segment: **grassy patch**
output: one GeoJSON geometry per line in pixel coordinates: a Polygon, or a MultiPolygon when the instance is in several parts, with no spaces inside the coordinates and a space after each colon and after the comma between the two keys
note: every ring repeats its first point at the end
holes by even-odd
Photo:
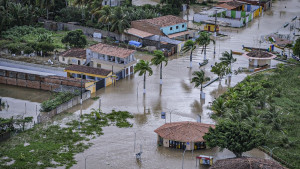
{"type": "Polygon", "coordinates": [[[52,125],[48,126],[38,125],[12,138],[5,142],[0,143],[0,168],[42,168],[64,166],[68,169],[76,163],[74,155],[83,151],[91,146],[91,144],[87,142],[92,135],[93,137],[102,135],[102,127],[109,126],[119,122],[123,125],[116,125],[119,127],[131,127],[132,125],[127,120],[127,118],[134,118],[128,111],[113,111],[112,113],[106,114],[94,110],[91,114],[84,114],[79,121],[74,120],[68,123],[66,127],[63,128],[57,125],[52,125]],[[11,162],[14,161],[11,165],[7,165],[7,163],[11,162]]]}
{"type": "Polygon", "coordinates": [[[272,72],[259,73],[253,76],[249,76],[243,81],[227,91],[213,102],[212,109],[215,113],[211,116],[217,120],[221,120],[225,118],[245,123],[265,134],[267,140],[265,146],[272,148],[279,147],[273,150],[273,154],[285,161],[293,168],[300,168],[300,127],[300,112],[299,114],[300,106],[300,66],[288,66],[286,67],[279,67],[272,72]]]}

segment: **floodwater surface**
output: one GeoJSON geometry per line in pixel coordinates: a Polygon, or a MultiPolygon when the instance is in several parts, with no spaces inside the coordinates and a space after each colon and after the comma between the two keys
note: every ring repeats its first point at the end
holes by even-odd
{"type": "MultiPolygon", "coordinates": [[[[203,54],[201,54],[201,48],[197,48],[193,54],[193,69],[188,68],[189,64],[189,55],[187,54],[173,56],[169,58],[169,62],[167,66],[163,68],[163,85],[159,85],[159,67],[153,66],[153,75],[146,78],[146,94],[143,96],[143,78],[136,75],[118,81],[116,85],[99,90],[96,95],[101,97],[101,109],[105,112],[109,112],[113,109],[127,111],[131,112],[136,117],[131,121],[134,127],[122,129],[113,126],[104,128],[104,135],[92,140],[94,145],[84,152],[76,155],[75,157],[78,163],[71,168],[76,169],[88,168],[115,169],[119,168],[128,169],[134,169],[138,168],[153,169],[161,168],[165,169],[184,168],[196,168],[196,155],[213,155],[215,160],[234,157],[234,154],[227,150],[220,152],[217,148],[204,150],[198,150],[193,152],[187,151],[183,157],[183,150],[172,149],[157,146],[157,136],[154,130],[164,124],[165,120],[160,118],[161,111],[167,112],[166,118],[166,122],[195,121],[200,114],[202,123],[215,123],[210,117],[211,111],[207,108],[213,100],[221,94],[225,92],[227,88],[235,85],[246,77],[244,73],[232,76],[231,80],[227,80],[223,79],[220,84],[216,82],[203,89],[206,94],[206,100],[200,100],[200,88],[194,88],[194,84],[190,83],[193,72],[201,69],[205,71],[207,76],[213,79],[217,76],[210,72],[212,66],[215,62],[219,62],[222,52],[231,50],[238,51],[242,51],[242,45],[254,47],[268,47],[270,44],[260,42],[262,36],[279,31],[284,23],[289,21],[295,16],[300,14],[300,2],[296,0],[289,0],[285,1],[275,1],[271,10],[264,12],[263,16],[255,19],[245,27],[240,29],[232,28],[221,28],[221,31],[230,36],[216,40],[216,58],[213,57],[214,44],[208,45],[207,57],[210,61],[206,66],[199,68],[198,63],[203,61],[203,54]],[[140,146],[142,153],[142,161],[136,161],[135,154],[140,151],[140,146]]],[[[235,55],[237,61],[232,67],[234,71],[240,67],[248,67],[248,59],[241,56],[235,55]]],[[[83,113],[90,113],[91,109],[97,109],[99,106],[99,101],[89,101],[84,103],[83,113]]],[[[242,154],[245,156],[250,156],[262,158],[270,158],[266,154],[256,149],[242,154]]],[[[73,118],[79,115],[80,110],[74,111],[73,118]]],[[[272,61],[272,66],[279,62],[272,61]]],[[[208,166],[200,166],[200,168],[208,168],[208,166]]],[[[138,59],[144,59],[141,54],[138,59]]]]}

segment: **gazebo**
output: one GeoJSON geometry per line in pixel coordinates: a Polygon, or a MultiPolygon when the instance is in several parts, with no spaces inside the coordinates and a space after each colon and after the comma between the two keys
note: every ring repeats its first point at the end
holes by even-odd
{"type": "Polygon", "coordinates": [[[261,67],[269,65],[270,67],[271,63],[271,59],[275,58],[277,56],[273,54],[272,53],[260,50],[253,50],[250,52],[246,52],[242,55],[248,58],[249,60],[249,65],[255,67],[261,67]]]}
{"type": "Polygon", "coordinates": [[[193,150],[202,149],[206,148],[205,141],[202,137],[208,132],[210,127],[214,128],[215,126],[211,124],[207,124],[195,122],[185,121],[183,122],[179,122],[167,123],[158,128],[154,131],[158,134],[158,145],[162,145],[165,147],[175,148],[180,149],[193,150]]]}
{"type": "Polygon", "coordinates": [[[286,169],[285,167],[281,166],[278,162],[271,160],[258,158],[248,157],[243,157],[239,158],[235,158],[225,159],[219,160],[210,167],[209,169],[233,169],[231,168],[238,169],[286,169]]]}

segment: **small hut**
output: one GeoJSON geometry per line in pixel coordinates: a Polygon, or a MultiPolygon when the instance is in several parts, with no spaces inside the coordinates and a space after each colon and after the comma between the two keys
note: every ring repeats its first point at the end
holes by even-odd
{"type": "Polygon", "coordinates": [[[209,169],[251,169],[286,169],[286,168],[282,166],[277,162],[272,160],[264,159],[249,157],[243,157],[239,158],[235,158],[225,159],[219,160],[210,167],[209,169]]]}
{"type": "Polygon", "coordinates": [[[260,50],[253,50],[250,52],[246,52],[242,55],[248,58],[249,60],[249,65],[255,67],[259,67],[270,66],[271,64],[271,59],[275,58],[277,56],[273,54],[272,53],[260,50]]]}
{"type": "Polygon", "coordinates": [[[180,149],[193,150],[202,149],[206,148],[205,141],[202,137],[208,132],[210,127],[214,128],[215,126],[211,124],[207,124],[195,122],[185,121],[183,122],[179,122],[167,123],[156,129],[155,131],[158,135],[158,145],[162,145],[165,147],[180,149]]]}

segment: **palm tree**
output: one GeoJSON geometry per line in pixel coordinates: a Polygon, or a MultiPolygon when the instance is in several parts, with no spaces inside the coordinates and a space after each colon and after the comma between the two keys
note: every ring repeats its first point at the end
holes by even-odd
{"type": "Polygon", "coordinates": [[[110,30],[113,31],[117,32],[120,36],[120,40],[121,40],[121,36],[125,29],[129,28],[130,26],[128,19],[128,17],[123,11],[121,7],[117,7],[115,8],[114,9],[114,10],[112,14],[112,25],[110,30]]]}
{"type": "Polygon", "coordinates": [[[229,73],[230,70],[228,68],[225,64],[225,63],[220,62],[220,63],[215,62],[215,65],[212,67],[211,72],[212,72],[217,75],[219,79],[219,83],[221,83],[221,79],[224,78],[222,77],[229,73]]]}
{"type": "Polygon", "coordinates": [[[98,10],[94,12],[94,15],[97,17],[99,17],[98,22],[99,23],[103,23],[107,25],[108,27],[108,31],[110,31],[110,27],[109,27],[111,23],[112,15],[112,10],[110,9],[113,9],[109,6],[103,6],[101,10],[98,10]]]}
{"type": "Polygon", "coordinates": [[[49,17],[49,10],[53,5],[54,7],[54,0],[36,0],[36,4],[40,5],[41,8],[46,8],[47,14],[47,21],[49,17]]]}
{"type": "Polygon", "coordinates": [[[206,60],[206,49],[208,45],[209,45],[211,41],[215,44],[215,41],[212,39],[210,37],[211,34],[206,32],[200,32],[199,35],[200,35],[196,40],[197,44],[200,44],[198,45],[203,46],[202,53],[204,50],[204,60],[206,60]]]}
{"type": "Polygon", "coordinates": [[[164,61],[165,63],[165,67],[168,63],[168,59],[164,56],[163,52],[159,50],[155,50],[154,52],[154,56],[156,56],[151,60],[152,64],[157,66],[160,65],[160,84],[162,84],[162,65],[164,61]]]}
{"type": "Polygon", "coordinates": [[[192,54],[193,52],[196,48],[196,44],[195,42],[191,40],[187,40],[184,44],[184,45],[182,49],[182,50],[185,54],[186,52],[190,51],[190,68],[192,68],[192,54]]]}
{"type": "MultiPolygon", "coordinates": [[[[232,56],[232,50],[230,50],[230,53],[226,51],[223,53],[222,52],[222,57],[220,58],[221,62],[227,65],[228,67],[228,64],[231,72],[231,64],[235,62],[236,62],[237,59],[232,56]]],[[[231,73],[228,75],[231,76],[231,73]]]]}
{"type": "Polygon", "coordinates": [[[219,97],[213,101],[211,108],[215,114],[215,115],[219,117],[224,115],[226,111],[226,100],[221,97],[219,97]]]}
{"type": "Polygon", "coordinates": [[[209,77],[205,77],[205,73],[202,69],[201,71],[197,71],[193,72],[192,76],[193,75],[194,76],[191,81],[191,83],[195,83],[195,87],[199,87],[200,85],[200,98],[203,93],[202,91],[203,89],[203,83],[210,80],[210,78],[209,77]]]}
{"type": "Polygon", "coordinates": [[[144,76],[144,90],[143,92],[145,95],[146,91],[146,74],[148,71],[149,75],[150,76],[151,76],[153,72],[152,71],[152,67],[151,69],[149,61],[140,60],[136,65],[134,68],[134,73],[135,73],[139,72],[139,76],[145,75],[144,76]]]}

